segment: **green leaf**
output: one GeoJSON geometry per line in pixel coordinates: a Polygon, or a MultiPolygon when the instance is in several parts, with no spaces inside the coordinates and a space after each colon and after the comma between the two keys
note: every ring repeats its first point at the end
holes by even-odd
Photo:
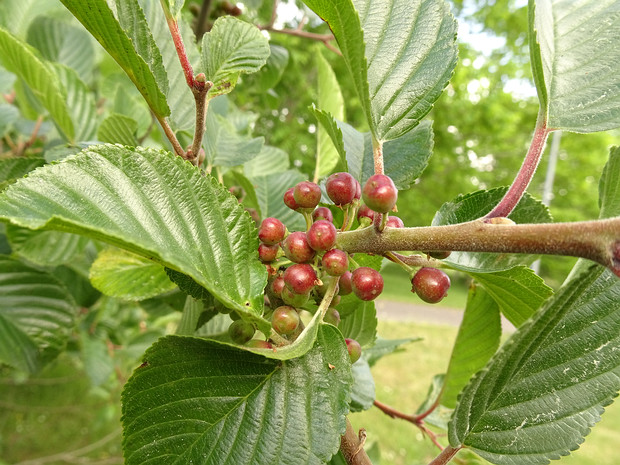
{"type": "Polygon", "coordinates": [[[105,340],[96,334],[90,334],[85,331],[80,332],[81,353],[85,372],[93,386],[99,386],[105,383],[114,372],[115,365],[105,340]]]}
{"type": "Polygon", "coordinates": [[[462,393],[450,425],[449,436],[451,446],[465,445],[487,460],[500,465],[545,464],[577,448],[591,428],[600,418],[604,406],[610,404],[620,388],[620,336],[618,332],[620,321],[620,280],[600,266],[592,266],[569,284],[565,286],[531,319],[523,325],[491,360],[485,369],[478,373],[462,393]]]}
{"type": "Polygon", "coordinates": [[[171,336],[161,339],[145,353],[143,365],[136,370],[124,388],[123,396],[124,456],[127,465],[148,463],[157,464],[193,463],[220,465],[247,463],[272,463],[281,465],[322,464],[337,452],[345,425],[351,387],[350,364],[344,342],[336,329],[326,324],[321,330],[316,344],[306,356],[281,363],[211,341],[185,337],[171,336]]]}
{"type": "Polygon", "coordinates": [[[142,300],[159,295],[165,292],[173,290],[176,286],[168,277],[162,266],[152,261],[121,249],[109,248],[99,253],[90,270],[90,279],[93,286],[106,295],[127,300],[142,300]]]}
{"type": "Polygon", "coordinates": [[[327,2],[323,0],[306,0],[306,4],[328,23],[337,40],[351,74],[374,139],[381,141],[396,139],[414,128],[430,110],[446,85],[456,64],[457,55],[456,36],[456,22],[450,12],[450,7],[445,1],[421,0],[412,4],[409,0],[392,0],[387,4],[379,0],[360,0],[327,2]]]}
{"type": "Polygon", "coordinates": [[[193,336],[197,329],[200,317],[204,310],[204,304],[202,300],[198,300],[188,295],[183,308],[182,317],[175,334],[180,335],[193,336]]]}
{"type": "MultiPolygon", "coordinates": [[[[408,189],[424,170],[432,153],[434,143],[433,139],[432,122],[425,121],[414,129],[398,139],[387,142],[383,146],[385,174],[392,178],[397,188],[401,190],[408,189]]],[[[374,174],[373,150],[371,137],[370,133],[360,133],[345,123],[338,124],[343,136],[343,142],[346,153],[348,168],[349,172],[363,185],[369,177],[374,174]]]]}
{"type": "Polygon", "coordinates": [[[24,38],[31,22],[38,16],[44,16],[52,14],[54,9],[58,9],[58,3],[54,0],[2,0],[0,3],[0,24],[17,37],[24,38]]]}
{"type": "Polygon", "coordinates": [[[37,371],[54,358],[63,350],[73,328],[77,309],[73,300],[62,284],[49,274],[38,270],[6,256],[0,256],[0,340],[0,361],[24,371],[32,373],[37,371]]]}
{"type": "Polygon", "coordinates": [[[299,182],[307,180],[307,177],[297,171],[289,170],[282,173],[277,173],[264,176],[259,176],[252,179],[254,183],[258,200],[263,218],[270,217],[274,217],[280,219],[287,227],[291,231],[300,230],[305,228],[305,222],[301,214],[290,209],[283,203],[283,195],[287,189],[293,187],[299,182]]]}
{"type": "Polygon", "coordinates": [[[248,89],[251,89],[255,92],[263,93],[275,87],[281,79],[289,62],[289,53],[287,49],[281,46],[269,42],[270,54],[266,63],[258,72],[244,80],[248,85],[248,89]]]}
{"type": "Polygon", "coordinates": [[[180,272],[169,268],[165,268],[165,271],[169,279],[177,285],[182,292],[198,300],[206,300],[212,298],[212,294],[206,289],[190,277],[180,272]]]}
{"type": "Polygon", "coordinates": [[[500,307],[503,314],[515,327],[519,327],[524,322],[553,294],[553,290],[545,284],[544,280],[535,274],[533,270],[524,266],[519,266],[509,270],[491,273],[469,273],[488,293],[500,307]]]}
{"type": "Polygon", "coordinates": [[[467,304],[450,359],[449,366],[444,381],[441,403],[447,407],[452,408],[456,407],[457,396],[469,381],[472,376],[486,365],[489,360],[499,347],[501,332],[501,326],[499,306],[491,296],[480,287],[472,286],[469,291],[467,304]]]}
{"type": "Polygon", "coordinates": [[[136,136],[138,124],[134,119],[121,114],[113,113],[104,119],[101,123],[97,131],[97,137],[101,142],[116,143],[131,146],[137,146],[138,142],[136,136]]]}
{"type": "Polygon", "coordinates": [[[43,107],[47,110],[62,134],[68,141],[74,141],[75,132],[68,108],[62,93],[62,87],[52,67],[47,63],[38,58],[31,47],[16,38],[0,27],[0,60],[5,67],[23,80],[34,94],[43,107]]]}
{"type": "MultiPolygon", "coordinates": [[[[164,85],[159,64],[162,57],[156,58],[159,53],[150,33],[137,37],[135,43],[125,32],[104,0],[91,0],[87,2],[80,0],[60,0],[97,40],[128,75],[156,115],[161,116],[166,116],[170,114],[170,110],[166,102],[164,85]],[[149,62],[155,66],[155,74],[149,67],[149,62]],[[145,52],[145,57],[139,54],[145,52]],[[147,50],[153,54],[146,53],[147,50]]],[[[137,9],[134,2],[130,9],[135,15],[133,26],[142,31],[148,31],[142,11],[137,9]]],[[[128,23],[124,26],[129,28],[128,23]]],[[[128,22],[130,18],[125,18],[128,22]]]]}
{"type": "Polygon", "coordinates": [[[342,302],[338,306],[338,311],[342,310],[342,319],[338,326],[339,329],[345,338],[349,338],[357,340],[362,347],[372,346],[376,339],[377,317],[374,302],[370,301],[362,301],[356,298],[356,302],[352,302],[354,310],[352,311],[346,308],[347,304],[342,302]]]}
{"type": "Polygon", "coordinates": [[[374,345],[364,350],[361,356],[366,359],[371,367],[380,359],[385,356],[402,350],[400,347],[405,344],[422,340],[421,338],[388,339],[383,338],[379,336],[376,340],[374,345]]]}
{"type": "Polygon", "coordinates": [[[611,147],[609,158],[603,170],[599,183],[599,196],[600,218],[608,218],[620,216],[620,147],[611,147]]]}
{"type": "Polygon", "coordinates": [[[359,144],[363,144],[363,139],[355,139],[358,133],[354,128],[343,123],[339,124],[344,126],[343,129],[340,128],[337,120],[330,113],[320,110],[313,103],[309,110],[315,117],[319,125],[320,134],[327,136],[331,139],[331,145],[336,151],[346,171],[348,171],[347,160],[347,151],[352,149],[349,145],[346,149],[344,139],[346,130],[349,129],[353,142],[357,141],[359,144]]]}
{"type": "Polygon", "coordinates": [[[361,358],[352,365],[353,382],[354,382],[351,394],[351,402],[350,407],[352,412],[357,412],[370,409],[373,406],[375,398],[375,383],[368,362],[363,358],[361,358]]]}
{"type": "Polygon", "coordinates": [[[157,83],[159,89],[165,95],[168,91],[168,82],[166,69],[164,67],[161,54],[154,40],[149,27],[143,10],[137,0],[116,0],[116,17],[120,25],[128,37],[136,52],[146,63],[157,83]]]}
{"type": "MultiPolygon", "coordinates": [[[[501,199],[508,189],[504,187],[483,191],[478,191],[465,195],[460,195],[454,200],[443,205],[433,219],[433,226],[452,224],[475,220],[482,217],[492,209],[501,199]]],[[[506,270],[518,265],[528,264],[535,260],[536,256],[524,254],[502,254],[459,252],[453,252],[444,262],[459,270],[473,272],[486,272],[506,270]]],[[[509,217],[516,223],[544,223],[552,221],[547,207],[539,201],[529,195],[525,194],[509,217]]]]}
{"type": "MultiPolygon", "coordinates": [[[[171,38],[169,27],[160,3],[147,0],[139,0],[145,15],[154,40],[161,53],[163,64],[166,70],[169,84],[166,96],[170,111],[171,126],[177,130],[193,130],[195,123],[195,102],[192,93],[187,84],[184,72],[182,68],[173,42],[171,38]]],[[[190,25],[179,16],[177,23],[185,48],[186,54],[190,62],[196,66],[200,59],[200,53],[196,44],[196,39],[190,25]]]]}
{"type": "MultiPolygon", "coordinates": [[[[332,117],[342,121],[345,117],[345,112],[344,99],[339,86],[336,76],[329,63],[325,58],[320,50],[316,49],[316,58],[318,70],[318,108],[323,112],[329,113],[332,117]]],[[[323,125],[319,125],[317,132],[317,148],[315,174],[317,180],[330,174],[338,165],[342,161],[343,166],[345,163],[345,157],[340,155],[339,151],[335,146],[329,134],[323,127],[323,125]]]]}
{"type": "Polygon", "coordinates": [[[214,83],[208,94],[209,98],[228,93],[235,87],[238,78],[241,73],[255,73],[265,64],[270,53],[268,40],[262,34],[259,29],[250,24],[230,16],[224,16],[218,18],[213,25],[212,29],[203,36],[202,47],[202,65],[207,79],[214,83]]]}
{"type": "Polygon", "coordinates": [[[120,146],[103,145],[92,147],[55,165],[48,165],[6,190],[0,198],[0,217],[24,227],[58,229],[85,235],[137,253],[188,275],[223,302],[240,312],[258,316],[262,314],[264,287],[266,283],[266,271],[257,258],[258,240],[253,222],[234,197],[212,178],[201,174],[200,170],[168,152],[142,148],[132,149],[120,146]]]}
{"type": "Polygon", "coordinates": [[[65,99],[75,131],[75,139],[78,141],[85,141],[93,139],[96,132],[97,120],[96,107],[93,93],[81,80],[78,75],[74,70],[63,65],[55,64],[54,68],[60,82],[63,87],[65,99]]]}
{"type": "Polygon", "coordinates": [[[185,0],[164,0],[164,2],[171,14],[175,18],[179,16],[185,2],[185,0]]]}
{"type": "Polygon", "coordinates": [[[578,2],[565,2],[558,0],[530,0],[530,43],[536,44],[531,52],[533,67],[542,113],[549,128],[562,129],[584,133],[613,129],[620,126],[620,50],[617,45],[617,40],[620,35],[620,20],[618,2],[613,0],[578,2]]]}
{"type": "Polygon", "coordinates": [[[358,14],[351,0],[304,0],[304,3],[328,24],[337,41],[352,78],[352,83],[358,94],[363,111],[370,126],[372,127],[373,115],[371,109],[371,105],[368,80],[368,66],[365,54],[365,39],[358,14]]]}
{"type": "Polygon", "coordinates": [[[83,252],[89,241],[85,238],[77,235],[58,231],[34,231],[30,229],[23,228],[8,224],[6,227],[6,233],[13,252],[25,258],[32,263],[44,266],[55,266],[71,262],[79,255],[83,252]]]}
{"type": "Polygon", "coordinates": [[[95,51],[91,36],[83,29],[53,17],[43,16],[37,16],[32,22],[28,30],[27,40],[29,44],[38,49],[46,60],[59,63],[75,70],[83,81],[90,82],[95,64],[95,51]]]}
{"type": "MultiPolygon", "coordinates": [[[[0,159],[0,190],[2,189],[3,185],[13,181],[25,175],[29,172],[38,167],[43,165],[46,161],[41,158],[35,157],[16,157],[12,158],[4,158],[0,159]]],[[[0,111],[2,111],[2,107],[0,105],[0,111]]]]}

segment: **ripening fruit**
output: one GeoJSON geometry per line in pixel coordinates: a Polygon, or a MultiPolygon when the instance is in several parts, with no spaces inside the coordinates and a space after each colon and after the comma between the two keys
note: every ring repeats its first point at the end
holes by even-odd
{"type": "Polygon", "coordinates": [[[328,275],[332,276],[342,276],[348,270],[349,262],[347,253],[339,249],[332,249],[324,253],[321,261],[323,268],[328,275]]]}
{"type": "Polygon", "coordinates": [[[283,289],[285,285],[284,279],[280,276],[278,276],[271,282],[270,287],[271,285],[271,290],[276,296],[280,297],[283,289]]]}
{"type": "Polygon", "coordinates": [[[367,218],[372,222],[374,219],[375,212],[365,205],[361,205],[359,208],[357,215],[358,222],[362,223],[362,219],[367,218]]]}
{"type": "Polygon", "coordinates": [[[375,300],[382,292],[384,283],[380,273],[373,269],[368,267],[360,267],[352,272],[351,282],[353,291],[358,298],[365,301],[375,300]]]}
{"type": "Polygon", "coordinates": [[[308,264],[296,264],[287,268],[283,275],[283,279],[286,287],[290,290],[297,294],[308,294],[317,283],[318,279],[317,275],[313,267],[308,264]]]}
{"type": "Polygon", "coordinates": [[[287,287],[285,286],[282,290],[281,294],[281,298],[285,304],[296,308],[301,307],[307,303],[309,299],[309,294],[299,294],[292,291],[287,287]]]}
{"type": "Polygon", "coordinates": [[[404,228],[404,222],[400,218],[396,216],[390,215],[388,218],[386,225],[387,227],[400,228],[404,228]]]}
{"type": "Polygon", "coordinates": [[[307,232],[307,240],[310,247],[316,251],[324,251],[332,248],[336,241],[337,232],[335,226],[330,222],[326,220],[320,220],[313,223],[307,232]]]}
{"type": "Polygon", "coordinates": [[[321,198],[321,191],[319,186],[315,183],[308,181],[302,181],[295,186],[293,190],[293,194],[295,202],[300,208],[313,209],[318,205],[321,198]]]}
{"type": "Polygon", "coordinates": [[[381,213],[387,213],[395,206],[398,196],[398,191],[390,177],[382,174],[376,174],[369,178],[363,188],[362,193],[362,197],[365,204],[373,211],[381,213]]]}
{"type": "Polygon", "coordinates": [[[339,295],[348,295],[353,291],[352,286],[352,273],[349,271],[347,271],[339,277],[339,295]]]}
{"type": "Polygon", "coordinates": [[[345,340],[347,347],[348,352],[350,357],[351,363],[355,363],[361,356],[362,350],[360,345],[355,339],[346,338],[345,340]]]}
{"type": "Polygon", "coordinates": [[[312,214],[312,217],[314,221],[325,220],[330,222],[333,223],[333,215],[330,209],[326,207],[317,207],[312,214]]]}
{"type": "Polygon", "coordinates": [[[300,207],[297,203],[294,198],[294,188],[289,188],[284,194],[283,198],[283,202],[284,202],[286,206],[295,211],[299,209],[300,207]]]}
{"type": "Polygon", "coordinates": [[[285,255],[288,259],[295,263],[306,263],[311,261],[314,257],[316,253],[310,246],[308,242],[306,233],[302,231],[298,231],[290,234],[284,240],[281,245],[285,255]]]}
{"type": "Polygon", "coordinates": [[[282,335],[289,335],[295,332],[299,325],[300,321],[299,315],[296,309],[290,306],[280,306],[274,310],[272,317],[272,326],[276,332],[282,335]]]}
{"type": "Polygon", "coordinates": [[[281,221],[277,219],[272,217],[268,217],[263,220],[258,231],[259,240],[265,244],[270,245],[274,245],[279,243],[285,238],[286,229],[284,225],[281,221]]]}
{"type": "Polygon", "coordinates": [[[255,327],[250,323],[243,320],[239,319],[232,322],[228,329],[228,334],[233,341],[238,344],[244,344],[250,340],[253,336],[255,332],[255,327]]]}
{"type": "Polygon", "coordinates": [[[327,323],[337,327],[339,324],[341,320],[338,310],[332,307],[329,307],[324,317],[323,321],[327,323]]]}
{"type": "Polygon", "coordinates": [[[449,251],[432,251],[427,253],[429,256],[436,259],[441,260],[448,258],[451,254],[451,252],[449,251]]]}
{"type": "Polygon", "coordinates": [[[437,303],[445,297],[450,287],[450,279],[446,273],[436,268],[428,267],[423,267],[415,274],[412,280],[412,292],[414,292],[424,301],[428,303],[437,303]]]}
{"type": "Polygon", "coordinates": [[[270,263],[276,260],[280,248],[278,244],[274,245],[269,245],[262,243],[260,243],[258,248],[259,258],[263,263],[270,263]]]}
{"type": "Polygon", "coordinates": [[[341,172],[339,173],[334,173],[327,178],[325,186],[326,192],[329,197],[337,206],[348,205],[354,200],[357,189],[357,182],[353,176],[345,172],[341,172]]]}
{"type": "Polygon", "coordinates": [[[273,346],[270,342],[262,340],[256,339],[251,339],[245,344],[246,346],[252,348],[267,349],[271,349],[274,347],[273,346]]]}

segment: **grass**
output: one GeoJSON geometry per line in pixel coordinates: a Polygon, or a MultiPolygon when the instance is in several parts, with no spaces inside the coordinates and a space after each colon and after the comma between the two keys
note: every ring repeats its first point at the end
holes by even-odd
{"type": "MultiPolygon", "coordinates": [[[[91,387],[80,366],[71,358],[63,357],[35,379],[17,383],[0,370],[0,465],[14,464],[27,465],[61,465],[73,463],[108,465],[122,465],[120,442],[120,406],[118,389],[105,390],[91,387]],[[58,454],[77,450],[87,447],[84,453],[53,457],[58,454]],[[48,457],[46,461],[37,460],[42,457],[48,457]],[[78,462],[77,457],[87,457],[78,462]]],[[[383,358],[373,368],[376,384],[376,399],[405,412],[414,412],[425,398],[433,375],[445,371],[457,328],[408,322],[380,321],[379,333],[386,338],[423,337],[422,341],[409,344],[404,351],[383,358]]],[[[427,465],[437,454],[437,449],[416,427],[404,421],[391,419],[375,408],[368,411],[350,415],[354,428],[367,428],[367,445],[377,444],[382,458],[373,465],[427,465]]],[[[620,443],[620,408],[612,405],[584,444],[574,455],[564,458],[558,463],[562,465],[617,465],[616,444],[620,443]]],[[[464,460],[462,451],[454,464],[487,463],[479,460],[464,460]]],[[[440,442],[447,444],[446,437],[439,437],[440,442]]]]}

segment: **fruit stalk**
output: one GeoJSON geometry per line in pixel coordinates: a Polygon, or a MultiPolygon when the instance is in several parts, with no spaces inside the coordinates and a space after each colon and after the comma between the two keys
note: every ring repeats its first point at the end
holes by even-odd
{"type": "Polygon", "coordinates": [[[338,233],[337,247],[349,253],[361,252],[379,254],[391,251],[417,251],[442,250],[476,252],[519,253],[558,255],[581,257],[597,262],[609,268],[620,277],[620,217],[610,219],[567,223],[531,224],[493,224],[479,220],[454,225],[406,228],[387,228],[380,234],[372,227],[351,231],[338,233]]]}
{"type": "Polygon", "coordinates": [[[340,449],[348,465],[372,465],[372,464],[363,447],[365,438],[363,433],[356,434],[348,418],[347,419],[347,425],[345,434],[341,436],[341,444],[340,449]]]}

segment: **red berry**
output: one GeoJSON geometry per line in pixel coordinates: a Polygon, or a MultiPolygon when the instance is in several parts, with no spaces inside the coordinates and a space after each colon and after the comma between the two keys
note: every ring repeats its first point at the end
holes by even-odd
{"type": "Polygon", "coordinates": [[[296,202],[294,198],[294,188],[290,188],[284,193],[283,200],[286,206],[293,210],[298,210],[300,207],[296,202]]]}
{"type": "Polygon", "coordinates": [[[298,263],[306,263],[311,261],[314,257],[316,253],[310,246],[308,242],[306,233],[301,231],[295,232],[288,235],[282,243],[282,248],[286,257],[293,262],[298,263]]]}
{"type": "Polygon", "coordinates": [[[300,321],[299,315],[295,308],[288,306],[280,306],[274,310],[272,317],[272,326],[277,333],[284,335],[288,335],[293,333],[298,328],[300,321]]]}
{"type": "Polygon", "coordinates": [[[354,292],[356,296],[362,300],[367,301],[373,300],[379,296],[383,289],[383,279],[377,270],[367,267],[360,267],[353,271],[351,280],[353,292],[354,292]]]}
{"type": "Polygon", "coordinates": [[[259,259],[264,263],[269,263],[274,261],[277,257],[279,250],[279,244],[273,245],[269,245],[262,243],[258,246],[259,259]]]}
{"type": "Polygon", "coordinates": [[[423,267],[415,274],[412,280],[412,292],[414,292],[424,301],[428,303],[437,303],[445,297],[450,287],[450,279],[446,273],[436,268],[427,267],[423,267]]]}
{"type": "Polygon", "coordinates": [[[344,274],[348,269],[349,263],[348,258],[348,254],[342,250],[336,249],[331,249],[324,254],[322,258],[322,265],[326,273],[332,276],[340,276],[344,274]]]}
{"type": "Polygon", "coordinates": [[[403,228],[404,226],[404,222],[399,217],[390,215],[387,221],[387,222],[386,226],[396,228],[403,228]]]}
{"type": "Polygon", "coordinates": [[[341,320],[339,312],[334,308],[330,307],[327,311],[324,317],[323,321],[327,323],[331,324],[334,326],[338,326],[341,320]]]}
{"type": "Polygon", "coordinates": [[[277,219],[272,217],[268,217],[263,220],[258,231],[259,240],[264,243],[268,245],[273,245],[277,244],[283,240],[286,232],[286,229],[284,225],[281,221],[277,219]]]}
{"type": "Polygon", "coordinates": [[[350,357],[351,363],[355,363],[361,356],[362,350],[360,345],[355,339],[346,338],[345,340],[347,347],[348,352],[350,357]]]}
{"type": "Polygon", "coordinates": [[[312,214],[312,217],[314,221],[325,220],[333,223],[333,215],[330,209],[326,207],[317,207],[312,214]]]}
{"type": "Polygon", "coordinates": [[[352,286],[352,274],[350,271],[346,271],[343,275],[340,276],[339,281],[339,295],[348,295],[353,291],[352,286]]]}
{"type": "Polygon", "coordinates": [[[317,283],[318,279],[317,275],[313,267],[307,264],[295,264],[286,269],[283,276],[284,283],[288,289],[298,294],[308,294],[317,283]]]}
{"type": "Polygon", "coordinates": [[[228,333],[230,337],[235,343],[239,344],[243,344],[249,341],[253,336],[255,332],[254,326],[250,323],[240,319],[231,323],[228,329],[228,333]]]}
{"type": "Polygon", "coordinates": [[[382,174],[377,174],[370,177],[363,188],[362,195],[364,202],[370,209],[380,213],[387,213],[393,208],[396,203],[398,195],[398,191],[390,177],[382,174]]]}
{"type": "Polygon", "coordinates": [[[362,223],[361,222],[362,218],[367,218],[371,220],[371,223],[374,219],[375,212],[365,205],[361,205],[359,208],[357,215],[358,222],[362,223]]]}
{"type": "Polygon", "coordinates": [[[334,308],[335,307],[339,304],[341,300],[341,296],[339,295],[335,295],[332,300],[331,304],[334,308]]]}
{"type": "Polygon", "coordinates": [[[356,192],[354,198],[354,199],[358,200],[361,198],[362,192],[362,191],[360,183],[356,180],[356,192]]]}
{"type": "Polygon", "coordinates": [[[315,183],[308,181],[304,181],[299,183],[294,187],[293,194],[295,201],[300,208],[314,209],[318,204],[321,198],[321,191],[319,186],[315,183]]]}
{"type": "Polygon", "coordinates": [[[276,296],[280,297],[281,295],[282,289],[284,288],[285,284],[284,280],[282,277],[278,276],[271,283],[271,290],[276,296]]]}
{"type": "Polygon", "coordinates": [[[345,172],[341,172],[339,173],[334,173],[327,178],[325,186],[327,194],[334,204],[338,206],[346,205],[351,203],[355,197],[357,188],[356,184],[357,182],[353,176],[345,172]]]}
{"type": "Polygon", "coordinates": [[[326,220],[320,220],[314,223],[313,223],[307,233],[307,241],[311,248],[317,251],[323,251],[331,249],[336,241],[337,232],[335,226],[330,222],[326,220]]]}

